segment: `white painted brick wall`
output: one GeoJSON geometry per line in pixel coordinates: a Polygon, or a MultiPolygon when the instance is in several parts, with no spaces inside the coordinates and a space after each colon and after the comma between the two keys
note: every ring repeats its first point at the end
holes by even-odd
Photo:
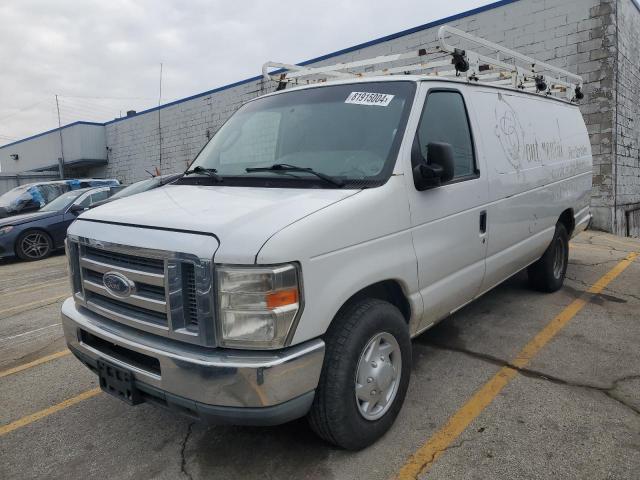
{"type": "Polygon", "coordinates": [[[640,11],[629,1],[620,1],[618,5],[617,18],[618,33],[617,52],[618,63],[617,74],[617,97],[615,151],[617,161],[614,168],[615,182],[615,199],[614,214],[617,234],[640,236],[640,222],[634,219],[640,218],[640,11]]]}
{"type": "MultiPolygon", "coordinates": [[[[596,215],[595,226],[610,231],[621,231],[615,205],[622,202],[638,203],[640,185],[638,159],[638,57],[638,10],[627,0],[522,0],[450,22],[453,26],[577,73],[584,77],[587,99],[581,108],[590,133],[594,157],[594,183],[592,204],[596,215]],[[623,65],[619,78],[623,86],[618,95],[623,105],[619,105],[616,122],[616,13],[623,16],[624,39],[620,54],[637,60],[623,65]],[[622,158],[616,175],[615,149],[622,158]]],[[[162,171],[167,173],[184,169],[210,137],[241,104],[270,90],[274,87],[257,80],[161,108],[162,154],[162,171]]],[[[133,182],[144,178],[159,165],[158,110],[106,125],[109,151],[109,166],[97,173],[118,178],[125,182],[133,182]]],[[[435,46],[438,26],[414,32],[371,46],[348,52],[317,63],[321,65],[435,46]]]]}

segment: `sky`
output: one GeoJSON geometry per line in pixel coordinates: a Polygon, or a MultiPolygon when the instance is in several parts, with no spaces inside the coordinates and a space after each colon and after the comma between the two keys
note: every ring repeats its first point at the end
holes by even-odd
{"type": "Polygon", "coordinates": [[[62,125],[79,120],[104,122],[125,114],[130,109],[139,111],[158,105],[160,68],[162,62],[162,104],[260,74],[262,64],[268,60],[296,63],[491,3],[496,0],[394,0],[390,2],[373,2],[369,0],[261,1],[175,0],[55,0],[1,0],[0,5],[0,145],[58,127],[55,95],[58,95],[62,125]]]}

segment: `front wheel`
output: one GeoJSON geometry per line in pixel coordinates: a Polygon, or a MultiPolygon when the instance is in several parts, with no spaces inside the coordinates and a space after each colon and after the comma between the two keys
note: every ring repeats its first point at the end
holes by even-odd
{"type": "Polygon", "coordinates": [[[32,261],[46,258],[51,254],[53,247],[53,242],[47,233],[37,230],[28,230],[20,235],[16,243],[16,254],[23,260],[32,261]]]}
{"type": "Polygon", "coordinates": [[[566,228],[563,224],[557,223],[553,239],[551,243],[541,258],[527,269],[530,286],[537,290],[550,293],[559,290],[563,285],[568,264],[569,240],[566,228]]]}
{"type": "Polygon", "coordinates": [[[409,381],[411,366],[411,344],[406,321],[398,309],[387,302],[375,299],[364,299],[343,309],[335,319],[326,335],[326,353],[320,380],[308,419],[313,430],[323,439],[340,447],[351,450],[359,450],[375,442],[390,428],[403,404],[409,381]]]}

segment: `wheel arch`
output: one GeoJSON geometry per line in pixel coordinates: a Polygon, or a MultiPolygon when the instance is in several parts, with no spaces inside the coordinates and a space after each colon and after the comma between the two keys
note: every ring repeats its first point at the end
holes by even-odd
{"type": "Polygon", "coordinates": [[[353,303],[366,298],[373,298],[389,302],[400,310],[408,325],[412,315],[411,304],[400,282],[393,279],[387,279],[369,285],[359,290],[346,300],[338,310],[338,314],[353,303]]]}
{"type": "Polygon", "coordinates": [[[575,229],[575,217],[573,208],[569,208],[564,210],[559,217],[558,222],[564,225],[567,231],[569,239],[571,238],[575,229]]]}

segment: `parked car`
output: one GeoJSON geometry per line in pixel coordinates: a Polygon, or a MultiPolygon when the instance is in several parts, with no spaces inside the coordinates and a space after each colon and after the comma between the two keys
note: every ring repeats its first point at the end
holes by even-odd
{"type": "Polygon", "coordinates": [[[119,181],[114,179],[69,179],[63,180],[26,184],[16,187],[0,196],[0,218],[36,211],[56,198],[66,192],[84,188],[102,186],[116,186],[120,185],[119,181]]]}
{"type": "MultiPolygon", "coordinates": [[[[361,449],[387,432],[402,407],[411,372],[413,338],[518,272],[527,268],[532,288],[550,293],[562,287],[568,262],[569,238],[585,229],[590,219],[592,156],[588,133],[576,101],[582,97],[580,76],[548,66],[560,78],[530,75],[539,62],[506,49],[503,56],[521,61],[522,68],[483,56],[478,70],[478,54],[442,44],[452,58],[437,61],[436,75],[352,75],[348,65],[326,66],[325,70],[268,63],[267,68],[288,68],[299,88],[282,88],[288,77],[277,70],[278,91],[247,102],[222,126],[176,183],[84,212],[70,228],[67,242],[73,293],[62,305],[62,321],[68,348],[98,375],[102,389],[131,404],[148,401],[204,421],[262,425],[278,424],[305,416],[318,436],[345,449],[361,449]],[[324,71],[338,79],[313,83],[324,71]]],[[[420,51],[370,60],[369,67],[410,58],[422,69],[429,59],[420,51]]],[[[408,67],[394,65],[390,71],[403,71],[408,67]]],[[[353,68],[368,68],[361,60],[353,68]]]]}
{"type": "Polygon", "coordinates": [[[0,220],[0,258],[14,256],[30,261],[43,259],[50,255],[52,251],[63,248],[67,230],[70,224],[77,218],[78,214],[87,209],[94,203],[108,198],[117,187],[105,186],[72,190],[59,196],[36,212],[9,217],[0,220]]]}
{"type": "Polygon", "coordinates": [[[108,198],[100,202],[95,203],[92,208],[102,205],[109,202],[147,191],[172,183],[183,176],[183,173],[175,173],[173,174],[169,174],[157,176],[134,183],[123,188],[108,198]]]}

